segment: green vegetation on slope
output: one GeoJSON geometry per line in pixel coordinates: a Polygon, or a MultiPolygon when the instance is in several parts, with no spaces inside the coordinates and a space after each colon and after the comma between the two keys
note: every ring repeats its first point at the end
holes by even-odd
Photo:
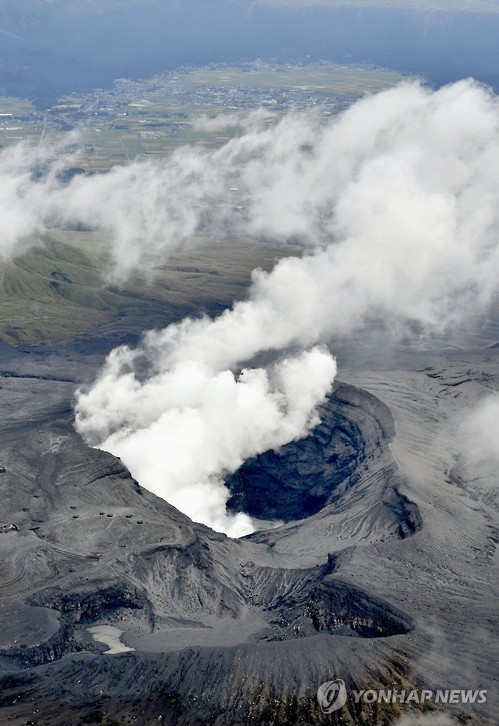
{"type": "Polygon", "coordinates": [[[108,245],[104,236],[86,232],[52,232],[40,240],[40,244],[6,264],[0,272],[0,341],[14,346],[69,341],[80,335],[103,336],[109,334],[137,333],[148,328],[163,326],[186,315],[198,315],[203,312],[215,313],[244,296],[253,269],[258,266],[269,270],[278,256],[296,253],[296,248],[249,243],[233,240],[225,240],[209,246],[170,256],[163,264],[152,266],[148,274],[134,275],[121,286],[106,278],[106,270],[110,270],[108,245]]]}

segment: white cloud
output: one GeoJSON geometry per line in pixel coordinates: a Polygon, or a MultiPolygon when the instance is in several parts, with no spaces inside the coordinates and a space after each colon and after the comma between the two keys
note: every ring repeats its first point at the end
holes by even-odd
{"type": "Polygon", "coordinates": [[[499,464],[499,392],[490,392],[478,403],[472,406],[461,419],[458,424],[456,438],[458,454],[457,461],[458,465],[457,474],[462,480],[465,486],[472,485],[474,499],[480,496],[490,509],[498,506],[499,489],[497,473],[499,464]]]}
{"type": "Polygon", "coordinates": [[[268,113],[248,115],[241,134],[216,151],[184,146],[165,161],[137,162],[102,175],[76,176],[68,186],[61,185],[53,172],[37,182],[28,182],[34,162],[29,153],[5,151],[0,154],[0,188],[8,190],[1,201],[0,236],[11,252],[16,241],[46,223],[78,222],[94,226],[112,235],[115,264],[121,274],[181,246],[229,233],[286,239],[296,237],[314,249],[335,244],[338,249],[329,251],[339,282],[363,293],[361,304],[392,306],[395,299],[412,315],[433,322],[452,319],[462,303],[485,301],[495,285],[494,266],[497,262],[497,244],[499,181],[495,172],[499,160],[498,99],[469,80],[432,92],[410,82],[360,101],[340,116],[325,122],[319,115],[289,114],[276,125],[268,125],[268,113]],[[19,157],[13,170],[12,155],[19,157]]]}
{"type": "Polygon", "coordinates": [[[76,417],[77,429],[85,436],[95,437],[100,447],[121,457],[140,482],[194,519],[234,536],[246,535],[254,529],[249,517],[243,514],[227,515],[225,507],[229,494],[221,479],[224,473],[235,471],[247,458],[305,435],[318,420],[314,413],[316,406],[325,398],[336,373],[336,364],[329,354],[316,348],[293,358],[286,358],[268,369],[247,369],[236,376],[230,371],[197,359],[174,364],[167,354],[154,358],[155,373],[142,382],[128,369],[136,353],[122,348],[110,356],[105,372],[87,394],[79,397],[76,417]]]}
{"type": "MultiPolygon", "coordinates": [[[[292,388],[270,383],[268,371],[247,372],[239,383],[230,372],[264,351],[275,351],[278,356],[292,345],[304,350],[337,334],[353,334],[369,315],[381,316],[392,323],[417,319],[423,330],[440,329],[485,306],[495,288],[499,266],[499,182],[495,170],[499,155],[498,106],[496,98],[471,82],[463,82],[434,93],[410,83],[361,101],[339,118],[323,126],[316,117],[290,115],[273,128],[255,121],[243,135],[216,152],[183,151],[166,167],[178,183],[181,160],[190,159],[174,194],[193,200],[193,209],[208,197],[207,184],[215,206],[205,227],[213,231],[226,224],[277,239],[298,236],[312,247],[304,257],[282,259],[269,274],[255,270],[249,297],[215,319],[187,320],[147,335],[138,351],[115,351],[93,389],[78,400],[77,428],[93,442],[120,455],[140,481],[198,519],[232,533],[245,531],[248,520],[228,521],[223,509],[228,495],[220,477],[238,467],[245,457],[284,443],[308,431],[311,413],[325,394],[334,375],[332,359],[314,351],[314,363],[322,372],[312,396],[310,386],[316,377],[309,358],[298,358],[292,388]],[[237,185],[244,208],[242,213],[215,203],[221,189],[237,185]],[[289,423],[298,396],[301,404],[289,423]]],[[[150,182],[157,183],[154,171],[150,168],[150,182]]]]}
{"type": "Polygon", "coordinates": [[[461,422],[460,431],[463,441],[463,445],[470,458],[475,462],[491,459],[496,465],[499,461],[499,393],[491,393],[479,404],[469,411],[466,419],[461,422]]]}
{"type": "MultiPolygon", "coordinates": [[[[340,335],[355,334],[369,317],[381,318],[394,330],[414,320],[422,334],[454,324],[488,306],[499,277],[499,101],[488,90],[470,81],[462,81],[434,92],[411,82],[362,100],[336,118],[293,113],[270,125],[267,114],[255,114],[244,121],[240,135],[215,151],[194,147],[178,149],[168,161],[136,162],[103,175],[75,177],[69,185],[59,183],[54,165],[43,178],[33,182],[31,175],[35,162],[20,149],[0,153],[0,242],[4,255],[12,254],[31,232],[48,223],[80,222],[108,232],[112,240],[116,273],[124,276],[132,267],[152,265],[173,249],[229,234],[286,240],[296,237],[310,249],[303,257],[282,259],[269,274],[255,270],[248,298],[214,320],[185,320],[162,331],[148,334],[139,350],[114,353],[92,391],[78,401],[78,426],[91,441],[120,454],[144,486],[159,491],[162,478],[161,451],[173,435],[181,452],[178,431],[196,427],[185,423],[193,415],[201,430],[215,417],[205,397],[224,383],[231,393],[229,433],[220,423],[200,438],[200,452],[210,450],[213,463],[191,473],[187,487],[209,482],[218,503],[203,520],[216,521],[226,495],[219,478],[251,451],[240,447],[240,437],[254,440],[252,452],[284,442],[280,429],[264,433],[266,417],[257,420],[238,404],[243,391],[251,391],[263,409],[280,413],[276,420],[289,437],[299,435],[300,424],[290,426],[289,413],[301,393],[300,385],[285,393],[269,371],[248,374],[237,384],[230,371],[250,364],[256,355],[269,350],[281,358],[291,346],[301,352],[340,335]],[[191,402],[193,381],[200,376],[203,392],[191,402]],[[169,382],[175,380],[179,391],[170,399],[169,382]],[[275,402],[282,394],[286,402],[283,410],[275,402]]],[[[303,424],[328,389],[324,382],[310,395],[310,359],[322,370],[323,352],[311,358],[296,358],[303,371],[304,402],[299,421],[303,424]]],[[[196,459],[198,451],[186,434],[185,445],[196,459]]],[[[334,377],[329,361],[328,382],[334,377]]]]}

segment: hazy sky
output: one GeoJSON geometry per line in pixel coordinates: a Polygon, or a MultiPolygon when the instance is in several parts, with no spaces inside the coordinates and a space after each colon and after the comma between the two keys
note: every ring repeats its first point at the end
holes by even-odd
{"type": "Polygon", "coordinates": [[[256,4],[299,7],[304,6],[344,7],[367,8],[382,8],[421,11],[435,11],[440,13],[461,12],[482,12],[495,13],[499,12],[499,0],[381,0],[255,0],[256,4]]]}
{"type": "Polygon", "coordinates": [[[95,2],[72,0],[49,3],[43,0],[0,0],[0,93],[33,98],[39,105],[50,104],[62,93],[111,86],[113,79],[120,77],[141,78],[186,65],[262,60],[281,62],[324,60],[346,63],[369,63],[423,76],[436,85],[471,76],[490,84],[499,90],[499,13],[441,12],[454,7],[481,10],[486,6],[492,10],[499,9],[498,0],[450,0],[440,3],[433,0],[407,0],[396,5],[373,8],[370,0],[312,4],[304,0],[292,4],[276,2],[253,2],[249,0],[159,0],[155,1],[113,0],[95,2]],[[410,12],[411,8],[422,8],[422,2],[435,4],[439,12],[410,12]]]}

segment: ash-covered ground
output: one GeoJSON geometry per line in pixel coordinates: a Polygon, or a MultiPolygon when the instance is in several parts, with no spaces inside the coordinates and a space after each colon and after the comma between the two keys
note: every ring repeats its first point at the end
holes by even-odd
{"type": "Polygon", "coordinates": [[[0,448],[1,526],[0,607],[2,615],[0,638],[0,722],[18,724],[285,724],[392,724],[402,715],[444,711],[458,723],[495,724],[498,717],[498,518],[496,469],[487,461],[470,463],[462,423],[472,409],[499,387],[499,348],[491,344],[496,328],[492,321],[479,340],[463,331],[458,342],[437,341],[423,349],[405,345],[388,356],[385,346],[366,341],[337,347],[341,369],[340,377],[320,413],[321,423],[307,438],[249,461],[226,481],[231,491],[230,508],[280,524],[237,541],[196,523],[141,487],[116,457],[85,445],[74,429],[72,403],[76,386],[93,378],[109,343],[90,340],[53,348],[2,349],[0,448]],[[445,705],[355,703],[353,689],[487,689],[486,703],[445,705]],[[319,684],[339,677],[345,681],[349,696],[344,708],[326,715],[316,699],[319,684]]]}

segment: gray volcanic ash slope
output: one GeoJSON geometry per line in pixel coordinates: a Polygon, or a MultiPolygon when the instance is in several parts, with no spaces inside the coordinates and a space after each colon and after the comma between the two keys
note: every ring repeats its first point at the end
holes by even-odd
{"type": "MultiPolygon", "coordinates": [[[[216,316],[183,318],[188,300],[180,295],[177,323],[170,318],[178,288],[159,300],[152,326],[168,305],[168,327],[147,332],[136,347],[115,347],[95,376],[111,341],[115,314],[125,312],[120,294],[96,337],[49,350],[5,354],[0,394],[5,412],[0,422],[1,562],[0,720],[17,723],[71,723],[272,724],[391,724],[424,711],[445,708],[457,722],[497,724],[497,556],[498,378],[497,273],[499,269],[499,186],[494,163],[499,157],[499,101],[471,81],[432,92],[412,83],[362,101],[334,120],[288,116],[272,127],[262,115],[247,117],[240,135],[216,151],[186,148],[163,163],[134,163],[109,174],[59,183],[56,162],[37,182],[30,171],[50,151],[39,149],[34,159],[22,148],[2,156],[8,193],[2,236],[5,256],[20,254],[32,233],[47,224],[89,224],[112,237],[113,274],[128,274],[136,266],[160,270],[166,255],[200,235],[199,242],[240,234],[310,244],[310,252],[278,260],[269,272],[255,269],[246,296],[216,316]],[[378,701],[373,689],[487,690],[486,698],[436,703],[378,701]],[[336,679],[345,681],[346,702],[332,713],[317,697],[318,686],[336,679]],[[242,204],[224,204],[227,187],[238,190],[242,204]],[[355,698],[357,689],[369,689],[374,699],[355,698]]],[[[5,291],[22,299],[29,267],[12,278],[23,283],[5,291]]],[[[48,280],[41,274],[35,287],[46,311],[48,280]]],[[[89,278],[83,259],[68,258],[81,281],[89,278]]],[[[218,278],[206,303],[211,310],[223,281],[218,278]]],[[[89,308],[84,285],[73,304],[89,308]]],[[[73,277],[45,260],[45,271],[73,277]]],[[[191,293],[200,284],[198,272],[190,273],[191,293]]],[[[131,316],[120,333],[136,334],[131,316]]]]}
{"type": "MultiPolygon", "coordinates": [[[[403,706],[355,704],[352,697],[339,714],[323,715],[314,695],[320,682],[342,676],[349,687],[477,687],[490,689],[486,705],[455,707],[472,715],[472,723],[494,723],[497,673],[490,664],[497,659],[492,638],[497,631],[493,604],[497,595],[497,513],[459,472],[451,422],[466,399],[467,406],[484,392],[484,364],[466,363],[466,374],[451,359],[438,367],[422,366],[423,371],[347,371],[321,411],[322,423],[305,439],[249,462],[232,478],[233,506],[237,506],[237,483],[246,480],[244,507],[263,517],[287,520],[285,525],[235,541],[195,523],[162,500],[139,487],[116,457],[85,446],[73,430],[69,407],[74,385],[55,380],[3,378],[2,397],[13,402],[2,424],[0,483],[3,495],[1,544],[3,552],[0,591],[2,619],[0,720],[4,723],[154,723],[205,724],[392,723],[403,706]],[[88,631],[96,625],[112,625],[133,650],[112,655],[88,631]],[[282,485],[288,486],[289,506],[276,494],[282,485]],[[300,496],[317,510],[299,509],[300,496]],[[33,425],[20,425],[32,407],[33,425]]],[[[493,350],[487,365],[486,387],[495,387],[499,373],[493,350]]]]}
{"type": "Polygon", "coordinates": [[[390,519],[389,510],[393,509],[400,536],[407,536],[420,528],[420,520],[417,510],[399,491],[400,474],[394,462],[390,460],[387,445],[394,436],[393,419],[388,409],[376,398],[351,386],[338,384],[326,404],[319,409],[320,422],[311,435],[300,441],[290,443],[278,451],[268,452],[248,461],[226,482],[233,495],[227,505],[232,509],[239,509],[259,518],[274,520],[300,520],[317,513],[327,505],[343,503],[350,489],[354,489],[357,499],[361,494],[360,479],[368,472],[372,480],[375,471],[383,471],[384,485],[377,492],[381,494],[377,507],[386,508],[386,521],[390,519]]]}

